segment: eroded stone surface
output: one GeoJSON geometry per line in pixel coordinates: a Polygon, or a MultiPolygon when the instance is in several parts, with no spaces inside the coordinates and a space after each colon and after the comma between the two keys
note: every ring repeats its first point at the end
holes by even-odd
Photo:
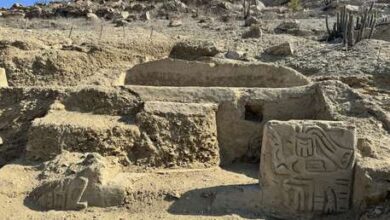
{"type": "Polygon", "coordinates": [[[96,152],[106,156],[118,156],[124,164],[134,163],[140,165],[169,167],[173,166],[190,167],[205,167],[218,166],[220,158],[217,136],[216,105],[208,103],[197,104],[193,103],[157,102],[146,102],[144,106],[135,117],[102,115],[65,111],[66,106],[56,102],[50,106],[49,112],[45,117],[34,119],[28,135],[27,154],[28,158],[47,160],[51,159],[60,154],[65,150],[73,152],[96,152]]]}
{"type": "MultiPolygon", "coordinates": [[[[179,42],[175,44],[170,53],[169,57],[178,59],[189,60],[195,60],[201,57],[212,57],[219,53],[220,51],[213,42],[203,41],[182,41],[184,42],[179,42]]],[[[173,22],[176,23],[178,22],[173,22]]]]}
{"type": "Polygon", "coordinates": [[[358,160],[355,170],[354,183],[354,187],[353,204],[355,207],[364,208],[377,205],[382,203],[386,201],[390,190],[390,161],[382,161],[375,159],[369,158],[364,159],[366,160],[358,160]]]}
{"type": "Polygon", "coordinates": [[[350,208],[351,190],[353,183],[353,169],[355,162],[356,133],[354,126],[342,122],[320,121],[269,121],[265,127],[262,148],[260,170],[260,183],[263,193],[263,202],[265,207],[278,215],[303,214],[328,214],[344,212],[350,208]]]}
{"type": "Polygon", "coordinates": [[[29,198],[36,202],[40,209],[49,210],[78,210],[86,208],[89,206],[104,207],[114,206],[122,204],[125,194],[124,187],[119,185],[116,178],[119,171],[119,164],[108,161],[100,155],[96,153],[86,154],[73,154],[65,152],[63,154],[48,162],[43,165],[43,170],[41,176],[45,181],[31,193],[29,198]]]}
{"type": "Polygon", "coordinates": [[[146,102],[143,110],[137,116],[136,121],[142,132],[139,147],[130,156],[130,158],[134,157],[138,164],[149,164],[153,166],[159,166],[170,167],[174,166],[185,167],[207,167],[219,165],[220,159],[219,148],[217,138],[216,105],[212,104],[179,103],[169,102],[146,102]]]}
{"type": "Polygon", "coordinates": [[[125,117],[119,116],[96,115],[84,113],[80,113],[64,111],[51,111],[46,117],[35,119],[29,132],[29,137],[27,150],[29,156],[41,159],[49,159],[59,154],[64,150],[80,152],[98,152],[104,155],[119,155],[130,150],[138,139],[140,135],[138,127],[125,117]]]}
{"type": "Polygon", "coordinates": [[[88,179],[84,177],[78,177],[74,178],[68,178],[61,180],[50,182],[42,186],[42,195],[38,198],[37,203],[43,208],[47,209],[68,210],[77,210],[87,208],[88,204],[87,202],[82,202],[81,199],[84,194],[86,188],[88,184],[88,179]]]}
{"type": "Polygon", "coordinates": [[[292,43],[287,42],[276,46],[271,47],[266,49],[265,52],[267,54],[277,56],[290,56],[294,54],[294,50],[291,44],[292,43]]]}

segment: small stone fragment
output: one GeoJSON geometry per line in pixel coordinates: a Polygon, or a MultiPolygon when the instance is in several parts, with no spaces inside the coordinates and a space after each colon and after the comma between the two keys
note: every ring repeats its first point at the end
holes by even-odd
{"type": "Polygon", "coordinates": [[[277,26],[274,30],[275,33],[278,34],[288,34],[296,36],[308,36],[312,34],[316,30],[303,29],[300,24],[297,20],[293,20],[289,21],[286,21],[277,26]]]}
{"type": "Polygon", "coordinates": [[[260,38],[262,35],[262,31],[259,26],[252,25],[248,31],[243,33],[242,38],[260,38]]]}
{"type": "Polygon", "coordinates": [[[211,17],[200,17],[199,19],[199,23],[213,23],[214,21],[215,20],[211,17]]]}
{"type": "Polygon", "coordinates": [[[128,21],[122,18],[118,19],[116,19],[112,22],[115,23],[116,28],[117,27],[121,27],[126,26],[130,23],[128,21]]]}
{"type": "Polygon", "coordinates": [[[140,19],[146,21],[150,20],[151,18],[150,12],[148,11],[144,12],[142,15],[141,13],[140,19]]]}
{"type": "Polygon", "coordinates": [[[55,102],[49,106],[50,110],[55,111],[60,111],[65,110],[65,105],[64,105],[60,102],[56,100],[57,101],[53,101],[55,102]]]}
{"type": "Polygon", "coordinates": [[[176,192],[169,192],[171,193],[167,193],[165,199],[169,201],[179,200],[181,197],[180,193],[176,192]]]}
{"type": "Polygon", "coordinates": [[[375,150],[374,145],[373,145],[371,140],[367,138],[359,138],[358,141],[357,147],[360,151],[361,155],[364,157],[371,157],[375,158],[377,156],[375,150]]]}
{"type": "Polygon", "coordinates": [[[278,34],[286,33],[290,33],[296,31],[300,29],[300,25],[298,21],[296,20],[292,20],[290,21],[286,21],[282,23],[275,28],[274,32],[278,34]]]}
{"type": "Polygon", "coordinates": [[[266,7],[263,2],[259,0],[255,0],[254,3],[253,7],[254,5],[256,8],[256,10],[261,11],[266,8],[266,7]]]}
{"type": "Polygon", "coordinates": [[[128,11],[123,11],[121,12],[120,13],[120,17],[124,18],[122,19],[127,19],[129,15],[130,15],[128,11]]]}
{"type": "Polygon", "coordinates": [[[291,44],[287,42],[276,46],[271,47],[265,50],[265,53],[269,55],[280,56],[290,56],[294,54],[294,51],[291,44]]]}
{"type": "Polygon", "coordinates": [[[382,207],[377,207],[376,209],[375,207],[374,213],[377,217],[378,216],[382,214],[383,212],[382,208],[383,209],[382,207]]]}
{"type": "Polygon", "coordinates": [[[179,19],[171,19],[168,26],[171,27],[178,27],[183,25],[182,21],[179,19]]]}
{"type": "Polygon", "coordinates": [[[201,57],[212,57],[218,54],[220,51],[213,42],[209,41],[184,41],[176,44],[172,49],[170,53],[169,57],[178,59],[191,60],[195,60],[201,57]]]}
{"type": "Polygon", "coordinates": [[[238,52],[233,50],[229,50],[225,55],[226,58],[236,60],[240,60],[242,56],[243,55],[238,52]]]}
{"type": "Polygon", "coordinates": [[[87,13],[86,17],[87,19],[88,20],[94,22],[99,22],[100,20],[98,16],[96,14],[92,13],[87,13]]]}

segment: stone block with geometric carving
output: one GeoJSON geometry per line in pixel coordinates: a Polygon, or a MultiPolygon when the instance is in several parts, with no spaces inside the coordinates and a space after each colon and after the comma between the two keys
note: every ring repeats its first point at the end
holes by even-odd
{"type": "Polygon", "coordinates": [[[289,121],[269,121],[265,126],[261,152],[260,171],[260,184],[263,193],[262,203],[267,210],[279,216],[330,214],[344,212],[350,208],[353,182],[353,169],[355,161],[356,135],[355,127],[345,122],[301,120],[293,120],[289,121]]]}

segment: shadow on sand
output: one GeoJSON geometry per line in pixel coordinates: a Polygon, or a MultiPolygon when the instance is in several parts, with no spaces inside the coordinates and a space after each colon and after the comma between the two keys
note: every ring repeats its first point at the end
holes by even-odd
{"type": "Polygon", "coordinates": [[[214,216],[237,215],[244,218],[255,219],[261,218],[272,219],[268,217],[266,218],[262,212],[261,207],[261,191],[258,184],[251,184],[247,185],[231,185],[219,186],[188,191],[172,204],[168,210],[170,214],[187,215],[214,216]]]}

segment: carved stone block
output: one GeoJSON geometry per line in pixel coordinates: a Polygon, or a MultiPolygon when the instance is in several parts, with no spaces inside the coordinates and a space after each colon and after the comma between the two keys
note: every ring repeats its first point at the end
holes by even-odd
{"type": "Polygon", "coordinates": [[[73,179],[69,178],[62,180],[50,182],[40,187],[39,191],[41,191],[37,201],[40,206],[45,209],[66,210],[78,210],[82,209],[87,208],[88,204],[86,201],[82,202],[81,200],[87,187],[88,183],[88,179],[84,177],[78,177],[73,179]]]}
{"type": "Polygon", "coordinates": [[[49,178],[33,190],[27,198],[27,199],[38,206],[35,207],[39,210],[80,210],[89,207],[104,207],[117,206],[123,203],[125,196],[125,189],[121,184],[122,179],[116,179],[119,172],[118,164],[112,161],[108,161],[103,157],[97,153],[82,154],[64,153],[54,159],[44,164],[43,171],[39,178],[49,178]]]}
{"type": "Polygon", "coordinates": [[[270,121],[265,125],[260,164],[260,183],[263,193],[262,203],[267,210],[272,212],[276,215],[283,216],[313,214],[328,214],[346,212],[350,207],[353,177],[353,169],[355,162],[356,134],[355,127],[344,122],[322,121],[294,121],[270,121]]]}

